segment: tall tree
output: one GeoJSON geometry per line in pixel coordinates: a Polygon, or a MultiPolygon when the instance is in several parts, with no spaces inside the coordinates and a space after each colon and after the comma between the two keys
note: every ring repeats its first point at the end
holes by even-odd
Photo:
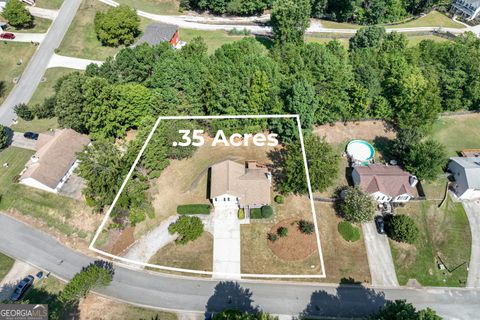
{"type": "Polygon", "coordinates": [[[110,9],[106,12],[97,12],[95,16],[94,23],[95,31],[98,38],[102,43],[103,45],[110,46],[117,46],[122,44],[127,45],[132,44],[137,36],[140,34],[140,19],[134,9],[126,5],[120,5],[120,6],[110,9]]]}
{"type": "Polygon", "coordinates": [[[286,43],[303,43],[305,31],[310,26],[311,5],[310,0],[277,0],[273,3],[271,15],[271,22],[275,44],[282,45],[286,43]]]}
{"type": "Polygon", "coordinates": [[[34,20],[33,16],[30,13],[25,7],[25,4],[20,0],[7,0],[4,8],[1,14],[8,22],[11,25],[17,27],[27,27],[32,25],[34,20]]]}

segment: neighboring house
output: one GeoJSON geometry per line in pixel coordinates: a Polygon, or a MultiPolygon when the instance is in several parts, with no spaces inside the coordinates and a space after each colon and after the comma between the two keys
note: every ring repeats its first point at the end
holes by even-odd
{"type": "Polygon", "coordinates": [[[137,45],[144,43],[147,43],[152,46],[155,46],[163,42],[169,42],[174,48],[178,48],[181,45],[178,26],[174,25],[159,23],[154,23],[149,25],[148,25],[143,35],[136,44],[137,45]]]}
{"type": "Polygon", "coordinates": [[[407,202],[414,197],[414,188],[418,181],[416,177],[405,171],[401,167],[394,165],[371,164],[367,166],[355,166],[352,174],[352,178],[355,186],[359,186],[362,191],[369,194],[379,203],[393,202],[394,203],[403,203],[407,202]]]}
{"type": "Polygon", "coordinates": [[[84,149],[90,142],[89,138],[70,129],[56,130],[53,135],[45,134],[41,134],[37,142],[37,152],[31,158],[22,172],[19,181],[22,184],[50,192],[57,193],[68,179],[78,165],[76,154],[84,149]]]}
{"type": "Polygon", "coordinates": [[[459,199],[464,200],[473,200],[480,199],[480,158],[476,157],[452,157],[448,165],[448,169],[452,174],[453,178],[455,179],[454,190],[459,199]]]}
{"type": "Polygon", "coordinates": [[[451,9],[454,13],[460,15],[464,17],[468,20],[473,20],[479,17],[480,11],[480,0],[454,0],[451,9]]]}
{"type": "Polygon", "coordinates": [[[244,165],[228,160],[227,160],[211,166],[210,193],[210,198],[214,206],[238,206],[242,208],[249,207],[253,208],[271,204],[271,175],[266,167],[259,164],[255,161],[249,161],[244,165]]]}

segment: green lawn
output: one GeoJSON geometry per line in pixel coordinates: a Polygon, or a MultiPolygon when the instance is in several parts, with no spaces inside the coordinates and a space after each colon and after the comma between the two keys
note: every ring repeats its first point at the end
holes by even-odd
{"type": "Polygon", "coordinates": [[[397,214],[407,214],[414,219],[420,231],[420,237],[414,245],[400,244],[390,240],[390,242],[398,279],[402,286],[410,279],[416,278],[423,286],[444,286],[461,287],[465,286],[467,275],[467,268],[470,256],[471,246],[471,235],[468,220],[461,204],[453,203],[449,198],[442,208],[438,208],[435,202],[408,203],[405,208],[397,209],[397,214]],[[438,269],[436,262],[439,256],[449,271],[438,269]]]}
{"type": "Polygon", "coordinates": [[[174,15],[179,14],[179,1],[175,0],[117,0],[118,3],[122,4],[126,4],[138,10],[145,11],[151,13],[165,15],[174,15]]]}
{"type": "Polygon", "coordinates": [[[0,60],[0,105],[4,101],[8,94],[14,86],[13,80],[21,75],[29,60],[33,54],[37,47],[29,43],[4,42],[0,42],[0,56],[2,57],[0,60]]]}
{"type": "Polygon", "coordinates": [[[327,20],[319,20],[319,21],[324,28],[337,29],[357,29],[363,27],[360,25],[351,23],[343,22],[338,22],[327,20]]]}
{"type": "Polygon", "coordinates": [[[480,148],[480,114],[469,114],[469,115],[449,117],[442,117],[434,123],[431,137],[445,145],[449,156],[457,156],[459,151],[468,148],[480,148]]]}
{"type": "Polygon", "coordinates": [[[218,48],[225,44],[234,42],[240,40],[246,36],[239,35],[230,35],[225,31],[217,30],[219,31],[207,31],[188,29],[180,29],[180,40],[188,42],[197,37],[202,37],[207,45],[209,53],[213,53],[218,48]]]}
{"type": "Polygon", "coordinates": [[[461,24],[454,21],[444,14],[437,11],[432,11],[425,16],[408,22],[395,25],[388,25],[384,27],[391,28],[402,28],[425,27],[433,27],[456,28],[466,28],[461,24]]]}
{"type": "Polygon", "coordinates": [[[449,39],[437,36],[432,34],[433,35],[408,35],[407,37],[409,41],[408,46],[411,47],[418,45],[421,41],[426,40],[432,40],[436,42],[444,42],[451,41],[449,39]]]}
{"type": "Polygon", "coordinates": [[[0,164],[8,163],[8,167],[0,167],[0,211],[14,210],[22,214],[37,218],[47,227],[52,228],[68,236],[76,235],[85,239],[88,235],[87,230],[80,230],[73,225],[75,221],[82,218],[85,211],[85,206],[80,202],[75,200],[21,185],[15,182],[27,162],[34,153],[33,151],[12,147],[0,151],[0,164]]]}
{"type": "Polygon", "coordinates": [[[36,7],[50,9],[59,9],[63,3],[63,0],[36,0],[36,7]]]}
{"type": "Polygon", "coordinates": [[[340,38],[329,37],[321,36],[323,35],[312,33],[314,34],[307,34],[305,37],[305,41],[308,42],[314,42],[318,43],[325,44],[333,40],[337,40],[339,42],[346,48],[348,48],[349,44],[349,38],[344,38],[346,37],[340,38]]]}
{"type": "MultiPolygon", "coordinates": [[[[47,31],[50,26],[52,22],[52,20],[36,17],[34,17],[34,24],[32,27],[28,28],[17,28],[10,26],[6,31],[18,33],[43,33],[47,32],[47,31]]],[[[7,21],[1,16],[0,17],[0,21],[5,22],[7,21]]]]}
{"type": "Polygon", "coordinates": [[[0,254],[0,282],[10,270],[14,263],[14,259],[11,258],[1,253],[0,254]]]}
{"type": "Polygon", "coordinates": [[[46,132],[52,129],[55,129],[59,127],[58,123],[56,118],[46,119],[35,119],[31,121],[26,121],[18,117],[17,123],[11,126],[12,130],[19,132],[24,132],[31,131],[39,133],[46,132]]]}

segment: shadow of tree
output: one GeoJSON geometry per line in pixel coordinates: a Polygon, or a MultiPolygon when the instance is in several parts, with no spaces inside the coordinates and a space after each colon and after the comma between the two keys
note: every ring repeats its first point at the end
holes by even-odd
{"type": "Polygon", "coordinates": [[[357,285],[345,284],[340,284],[335,295],[324,291],[316,291],[312,293],[309,304],[300,315],[301,318],[321,317],[354,317],[356,318],[366,316],[378,311],[387,301],[385,298],[384,293],[376,291],[372,289],[357,285]]]}
{"type": "Polygon", "coordinates": [[[6,86],[5,81],[0,81],[0,96],[1,98],[4,94],[6,90],[6,86]]]}
{"type": "MultiPolygon", "coordinates": [[[[281,185],[281,182],[285,179],[285,175],[282,169],[283,167],[283,163],[287,152],[288,151],[284,148],[280,149],[275,149],[271,151],[268,152],[267,156],[272,163],[268,165],[268,169],[272,176],[274,183],[275,186],[281,185]]],[[[279,190],[274,190],[277,191],[279,190]]]]}
{"type": "Polygon", "coordinates": [[[22,279],[20,279],[16,282],[5,283],[1,288],[0,286],[0,301],[5,301],[5,303],[8,303],[8,301],[15,288],[20,281],[22,279]]]}
{"type": "Polygon", "coordinates": [[[209,299],[207,303],[205,315],[207,316],[211,313],[217,313],[226,310],[236,310],[244,312],[253,313],[259,312],[259,307],[253,305],[252,293],[250,289],[241,287],[237,282],[231,281],[222,281],[217,284],[215,288],[214,293],[209,299]]]}
{"type": "Polygon", "coordinates": [[[374,148],[381,154],[383,161],[388,162],[391,160],[395,160],[395,156],[393,152],[394,140],[389,139],[385,137],[378,136],[374,138],[373,143],[374,148]]]}

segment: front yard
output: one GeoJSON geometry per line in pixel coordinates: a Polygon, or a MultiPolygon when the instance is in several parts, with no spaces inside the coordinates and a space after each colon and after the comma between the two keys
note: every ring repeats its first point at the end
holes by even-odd
{"type": "Polygon", "coordinates": [[[14,259],[11,258],[1,253],[0,254],[0,281],[7,275],[14,263],[14,259]]]}
{"type": "Polygon", "coordinates": [[[467,268],[470,257],[471,247],[471,235],[468,220],[461,204],[453,202],[449,197],[441,208],[437,208],[437,203],[428,201],[422,202],[414,202],[407,204],[405,208],[397,209],[396,214],[406,214],[414,219],[420,231],[420,236],[414,245],[402,244],[390,240],[391,247],[398,280],[401,285],[405,285],[409,279],[416,279],[422,286],[444,286],[461,287],[465,286],[467,275],[467,268]],[[437,264],[441,260],[445,265],[447,270],[439,270],[437,264]]]}

